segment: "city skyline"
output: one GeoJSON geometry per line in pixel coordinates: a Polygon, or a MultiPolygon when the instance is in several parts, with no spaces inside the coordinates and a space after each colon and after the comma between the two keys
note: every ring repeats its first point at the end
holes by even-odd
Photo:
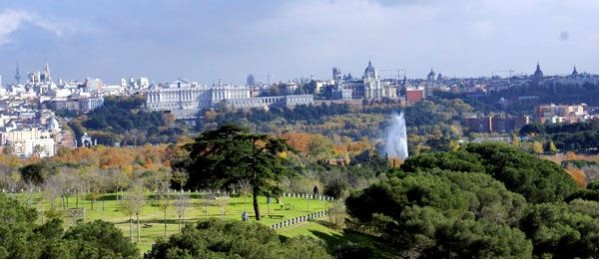
{"type": "Polygon", "coordinates": [[[424,78],[431,68],[449,77],[508,76],[508,72],[531,74],[538,60],[546,75],[568,75],[575,64],[580,72],[598,73],[598,1],[458,1],[450,3],[439,1],[408,1],[404,2],[353,0],[347,1],[260,2],[256,3],[236,2],[235,6],[215,1],[193,2],[183,1],[155,2],[149,6],[137,1],[122,3],[109,1],[87,2],[85,7],[74,5],[72,1],[38,2],[5,1],[0,5],[0,73],[5,83],[14,81],[15,67],[18,59],[22,76],[42,67],[44,61],[49,61],[54,74],[65,79],[82,79],[88,76],[100,78],[112,84],[122,78],[145,76],[156,82],[167,82],[180,77],[209,84],[219,81],[242,84],[248,74],[254,74],[257,80],[266,82],[269,73],[271,82],[313,76],[318,79],[331,79],[331,68],[336,67],[358,77],[370,58],[382,75],[392,77],[399,68],[410,78],[424,78]]]}

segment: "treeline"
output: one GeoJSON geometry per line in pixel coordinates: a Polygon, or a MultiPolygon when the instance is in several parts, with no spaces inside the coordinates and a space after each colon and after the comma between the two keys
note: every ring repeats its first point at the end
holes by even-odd
{"type": "Polygon", "coordinates": [[[379,182],[364,190],[355,192],[345,201],[354,227],[378,238],[397,250],[398,255],[409,258],[598,258],[598,189],[597,180],[590,180],[587,189],[578,189],[574,180],[559,166],[549,161],[542,160],[507,145],[487,143],[483,144],[470,144],[456,152],[428,153],[409,158],[400,169],[389,172],[389,179],[379,182]]]}
{"type": "Polygon", "coordinates": [[[323,103],[321,106],[305,105],[299,105],[292,109],[285,107],[282,108],[278,107],[267,110],[259,108],[254,108],[248,111],[239,110],[232,112],[216,113],[212,111],[205,112],[205,123],[216,123],[221,125],[238,122],[245,119],[254,124],[269,122],[281,117],[291,124],[297,121],[305,121],[310,124],[321,123],[324,117],[346,114],[351,112],[349,104],[335,104],[327,105],[323,103]]]}
{"type": "Polygon", "coordinates": [[[599,145],[598,141],[599,125],[598,119],[589,121],[574,123],[546,124],[542,124],[536,123],[525,125],[519,132],[521,136],[530,136],[539,140],[547,140],[552,141],[558,150],[567,151],[576,151],[581,152],[594,151],[598,151],[599,145]]]}
{"type": "Polygon", "coordinates": [[[234,123],[244,125],[257,131],[269,133],[304,132],[323,135],[332,140],[346,138],[357,140],[366,137],[372,140],[384,137],[389,126],[389,116],[396,113],[404,112],[406,121],[410,153],[411,154],[432,150],[438,150],[449,145],[450,140],[456,140],[464,134],[461,125],[464,115],[474,111],[471,106],[459,99],[450,100],[442,99],[436,99],[419,102],[407,107],[393,100],[385,100],[366,102],[361,107],[352,107],[346,104],[337,104],[314,106],[298,106],[294,109],[284,108],[276,108],[266,111],[262,109],[253,109],[249,111],[205,111],[203,120],[199,125],[202,130],[215,128],[228,123],[234,123]]]}

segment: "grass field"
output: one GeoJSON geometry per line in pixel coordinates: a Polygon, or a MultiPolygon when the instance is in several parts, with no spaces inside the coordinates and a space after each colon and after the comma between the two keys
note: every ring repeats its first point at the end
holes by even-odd
{"type": "Polygon", "coordinates": [[[298,224],[293,226],[276,230],[278,234],[285,237],[292,237],[301,235],[318,238],[324,241],[329,249],[332,249],[344,244],[350,243],[366,245],[372,248],[373,252],[373,258],[381,259],[386,258],[402,258],[401,256],[393,254],[396,250],[390,248],[378,241],[378,239],[374,237],[347,229],[340,229],[332,228],[331,225],[325,217],[324,219],[314,220],[298,224]]]}
{"type": "MultiPolygon", "coordinates": [[[[191,193],[189,204],[185,211],[185,223],[192,223],[201,219],[212,218],[220,218],[241,220],[241,216],[244,209],[251,216],[250,221],[255,221],[251,197],[239,197],[208,199],[201,199],[199,195],[191,193]]],[[[260,222],[266,225],[271,225],[292,218],[306,215],[309,211],[314,212],[328,209],[329,201],[303,199],[286,197],[280,199],[280,204],[276,203],[274,199],[268,205],[266,197],[259,197],[259,206],[262,218],[260,222]],[[268,214],[284,216],[281,218],[268,218],[268,214]]],[[[85,222],[99,219],[113,223],[128,237],[130,228],[129,219],[120,209],[120,202],[116,200],[115,194],[108,194],[95,201],[93,211],[91,201],[80,198],[78,203],[76,197],[69,197],[68,208],[85,208],[85,222]]],[[[156,239],[164,237],[165,231],[164,214],[154,203],[150,195],[140,215],[140,241],[137,245],[142,253],[148,251],[156,239]]],[[[179,232],[179,220],[176,207],[174,206],[175,200],[171,200],[167,213],[166,236],[179,232]]],[[[38,193],[32,201],[32,205],[40,212],[48,211],[48,202],[42,203],[38,193]]],[[[13,194],[11,195],[26,204],[29,200],[27,194],[13,194]]],[[[63,218],[67,227],[75,223],[72,217],[66,214],[63,218]]],[[[137,223],[134,215],[133,232],[134,241],[137,242],[137,223]]],[[[293,233],[293,226],[285,229],[293,233]]],[[[57,207],[62,207],[60,203],[56,203],[57,207]]],[[[40,221],[44,221],[40,215],[40,221]]],[[[299,231],[299,235],[305,231],[299,231]]]]}

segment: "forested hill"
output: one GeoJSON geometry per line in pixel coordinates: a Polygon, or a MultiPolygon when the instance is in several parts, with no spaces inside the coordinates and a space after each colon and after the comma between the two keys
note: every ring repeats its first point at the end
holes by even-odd
{"type": "Polygon", "coordinates": [[[110,96],[105,98],[105,102],[103,106],[94,110],[87,115],[80,116],[69,123],[78,138],[86,131],[94,138],[97,138],[99,144],[112,145],[116,142],[126,145],[138,145],[148,143],[158,143],[175,142],[178,136],[182,134],[185,130],[174,125],[175,118],[172,114],[155,111],[148,111],[144,109],[145,99],[141,96],[124,97],[120,96],[110,96]]]}

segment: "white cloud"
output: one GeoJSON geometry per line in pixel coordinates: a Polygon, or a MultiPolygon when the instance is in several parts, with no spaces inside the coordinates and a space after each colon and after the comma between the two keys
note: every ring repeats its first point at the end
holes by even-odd
{"type": "Polygon", "coordinates": [[[66,33],[70,33],[78,31],[76,27],[69,24],[53,22],[43,19],[34,13],[24,11],[8,9],[0,12],[0,46],[10,42],[11,40],[10,35],[18,30],[25,23],[31,23],[52,32],[60,37],[66,33]]]}

